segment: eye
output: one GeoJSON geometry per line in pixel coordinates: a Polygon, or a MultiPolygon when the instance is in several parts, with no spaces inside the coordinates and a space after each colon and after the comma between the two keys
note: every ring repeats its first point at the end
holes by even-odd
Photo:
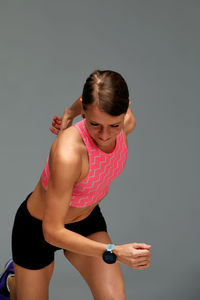
{"type": "Polygon", "coordinates": [[[99,124],[91,122],[89,123],[93,126],[98,126],[99,124]]]}
{"type": "Polygon", "coordinates": [[[117,124],[115,125],[111,125],[111,127],[115,128],[120,126],[117,124]]]}

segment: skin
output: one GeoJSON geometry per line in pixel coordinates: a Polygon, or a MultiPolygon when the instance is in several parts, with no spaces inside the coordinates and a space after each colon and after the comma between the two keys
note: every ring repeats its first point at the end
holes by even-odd
{"type": "MultiPolygon", "coordinates": [[[[117,261],[114,265],[109,265],[103,262],[102,255],[106,248],[108,243],[113,243],[108,233],[104,232],[93,233],[86,238],[76,233],[70,231],[64,228],[64,224],[80,221],[88,216],[94,208],[102,199],[97,203],[85,208],[70,207],[69,203],[74,183],[82,181],[87,175],[89,170],[89,166],[87,150],[77,129],[73,126],[61,132],[53,144],[51,148],[49,159],[49,163],[51,175],[49,182],[47,192],[43,187],[40,179],[28,201],[27,206],[29,211],[32,216],[43,221],[43,231],[46,241],[58,247],[66,249],[65,256],[80,273],[87,283],[95,300],[108,299],[122,300],[126,299],[125,294],[124,283],[120,266],[120,262],[134,269],[146,269],[150,264],[150,250],[151,246],[144,243],[133,243],[122,245],[115,245],[114,252],[117,256],[117,261]]],[[[88,131],[94,141],[101,150],[107,153],[111,152],[115,146],[116,137],[122,129],[127,143],[127,135],[135,128],[135,119],[129,108],[128,113],[117,116],[112,116],[100,111],[98,107],[92,105],[82,112],[85,116],[85,124],[88,131]]],[[[53,272],[54,262],[44,268],[39,270],[31,270],[25,269],[15,264],[15,283],[10,283],[11,291],[11,300],[25,300],[30,299],[47,300],[49,283],[53,272]],[[38,290],[38,283],[40,287],[38,290]]],[[[59,131],[60,121],[55,124],[59,131]]],[[[72,121],[68,118],[69,123],[72,121]]]]}
{"type": "MultiPolygon", "coordinates": [[[[115,147],[115,138],[124,127],[125,114],[115,117],[109,115],[99,110],[96,106],[87,108],[87,111],[83,111],[85,118],[86,127],[90,135],[101,150],[109,153],[115,147]]],[[[67,156],[68,152],[74,152],[74,147],[79,155],[80,152],[81,157],[79,163],[81,160],[82,167],[77,176],[77,182],[81,181],[87,176],[89,169],[87,150],[80,135],[75,127],[71,127],[61,133],[57,140],[53,143],[50,154],[50,166],[53,161],[53,156],[59,152],[59,158],[62,159],[61,151],[65,152],[64,156],[67,156]],[[68,150],[70,146],[71,150],[68,150]]],[[[46,191],[43,187],[40,179],[33,193],[28,200],[28,204],[27,205],[30,212],[33,216],[41,220],[43,219],[45,204],[46,191]]],[[[100,199],[97,203],[85,208],[68,207],[68,209],[65,218],[65,224],[79,221],[87,217],[98,203],[99,203],[104,199],[100,199]]],[[[129,117],[126,121],[125,136],[128,147],[127,134],[130,132],[131,126],[135,126],[135,119],[130,121],[129,117]],[[128,123],[133,122],[133,125],[128,123]]],[[[74,160],[80,158],[74,157],[74,160]]],[[[71,161],[71,154],[69,153],[71,161]]],[[[61,167],[61,173],[62,171],[62,166],[61,167]]]]}

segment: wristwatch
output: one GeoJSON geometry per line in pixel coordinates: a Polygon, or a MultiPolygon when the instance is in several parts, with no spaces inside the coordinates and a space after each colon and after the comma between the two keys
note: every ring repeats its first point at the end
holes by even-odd
{"type": "Polygon", "coordinates": [[[114,248],[115,245],[113,244],[108,244],[107,247],[106,251],[104,252],[102,256],[104,261],[109,264],[112,264],[116,262],[116,258],[117,258],[115,254],[112,252],[114,248]]]}

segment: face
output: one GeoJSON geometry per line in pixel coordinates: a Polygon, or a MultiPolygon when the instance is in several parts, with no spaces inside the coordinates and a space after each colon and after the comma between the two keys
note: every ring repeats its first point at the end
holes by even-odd
{"type": "Polygon", "coordinates": [[[102,147],[108,147],[114,144],[116,136],[119,134],[124,125],[124,118],[125,114],[122,114],[118,116],[112,116],[104,112],[100,111],[98,107],[96,106],[91,105],[89,106],[88,106],[86,111],[82,111],[85,115],[85,121],[86,127],[91,137],[92,137],[96,144],[102,147]]]}

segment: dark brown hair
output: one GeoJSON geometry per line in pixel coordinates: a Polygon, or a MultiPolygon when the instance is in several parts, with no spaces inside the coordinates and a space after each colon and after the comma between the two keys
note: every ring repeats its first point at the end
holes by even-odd
{"type": "Polygon", "coordinates": [[[128,108],[129,104],[129,94],[128,87],[123,77],[119,73],[109,70],[99,71],[101,70],[96,70],[88,77],[84,85],[83,89],[82,98],[82,102],[84,110],[87,110],[87,105],[97,105],[102,111],[111,115],[116,116],[126,112],[128,108]]]}

